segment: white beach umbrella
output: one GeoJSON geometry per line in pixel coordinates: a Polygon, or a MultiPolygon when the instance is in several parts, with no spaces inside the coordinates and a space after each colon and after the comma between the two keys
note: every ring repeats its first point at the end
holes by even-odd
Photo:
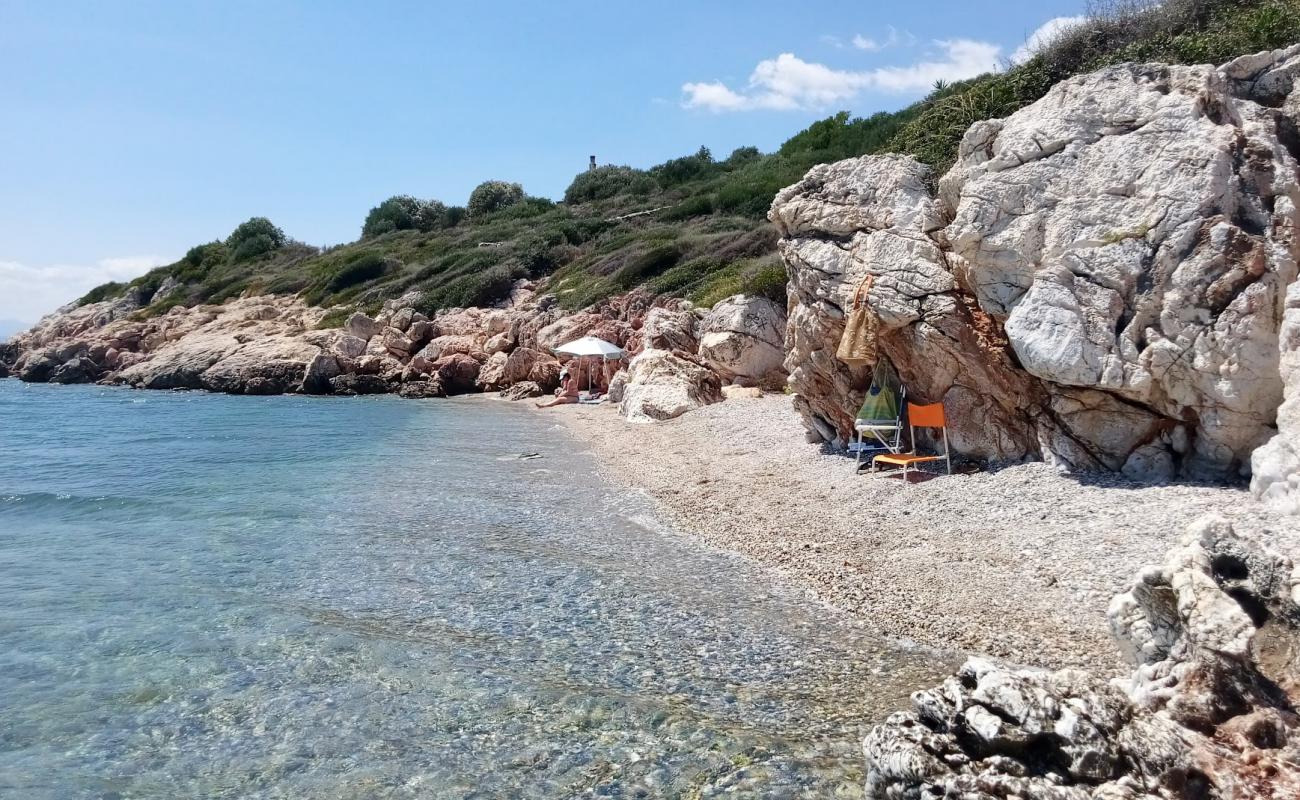
{"type": "Polygon", "coordinates": [[[621,348],[605,340],[592,336],[586,336],[554,348],[554,352],[574,356],[598,356],[604,359],[619,359],[626,353],[621,348]]]}
{"type": "MultiPolygon", "coordinates": [[[[554,348],[554,353],[569,355],[577,357],[598,357],[604,360],[610,360],[622,358],[625,354],[624,350],[609,342],[594,336],[586,336],[554,348]]],[[[591,369],[588,365],[588,383],[590,391],[593,382],[591,369]]]]}

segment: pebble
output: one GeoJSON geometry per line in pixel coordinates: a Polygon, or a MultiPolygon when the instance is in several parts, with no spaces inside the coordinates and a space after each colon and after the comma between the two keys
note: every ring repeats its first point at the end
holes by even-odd
{"type": "Polygon", "coordinates": [[[1245,489],[1182,484],[1146,485],[1109,475],[1079,480],[1038,462],[905,484],[895,479],[852,474],[852,460],[808,443],[788,395],[770,394],[757,399],[734,399],[702,408],[671,421],[646,425],[625,422],[613,406],[575,407],[561,417],[571,433],[591,449],[611,480],[650,494],[668,521],[718,547],[737,552],[774,569],[774,579],[801,584],[835,609],[853,615],[888,636],[945,649],[988,655],[1021,664],[1057,668],[1069,665],[1117,675],[1126,669],[1109,633],[1104,612],[1111,596],[1126,589],[1142,566],[1160,562],[1190,522],[1209,512],[1229,518],[1241,533],[1271,538],[1280,549],[1300,550],[1300,530],[1255,501],[1245,489]]]}

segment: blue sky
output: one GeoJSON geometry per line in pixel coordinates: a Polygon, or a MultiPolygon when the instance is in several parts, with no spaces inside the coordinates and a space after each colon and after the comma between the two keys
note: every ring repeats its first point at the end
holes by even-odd
{"type": "Polygon", "coordinates": [[[600,161],[647,166],[707,145],[721,157],[742,144],[771,150],[810,122],[843,108],[862,115],[900,107],[923,95],[936,77],[964,78],[1010,56],[1046,22],[1081,14],[1082,0],[855,2],[649,3],[37,2],[0,1],[0,317],[30,322],[103,280],[128,278],[180,256],[190,245],[222,237],[249,215],[268,215],[291,236],[316,245],[355,240],[366,211],[388,195],[406,193],[462,204],[475,184],[490,177],[520,181],[530,193],[557,198],[593,152],[600,161]]]}

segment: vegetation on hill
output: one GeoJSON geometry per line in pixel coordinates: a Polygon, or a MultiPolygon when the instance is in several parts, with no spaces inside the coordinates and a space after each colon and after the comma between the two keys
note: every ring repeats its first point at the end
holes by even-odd
{"type": "MultiPolygon", "coordinates": [[[[706,147],[647,169],[611,164],[577,174],[560,203],[527,195],[519,184],[493,179],[477,186],[462,208],[404,195],[389,198],[370,210],[354,243],[321,250],[292,240],[263,217],[242,223],[227,239],[195,247],[174,264],[159,268],[127,284],[113,283],[97,287],[81,299],[82,304],[134,292],[151,304],[139,313],[150,316],[180,304],[217,303],[246,291],[302,294],[310,303],[369,309],[394,296],[417,290],[423,310],[490,304],[504,298],[517,278],[543,279],[565,307],[577,308],[638,286],[708,304],[739,290],[783,299],[785,276],[775,252],[776,234],[763,218],[776,191],[797,181],[812,165],[870,153],[908,153],[941,172],[953,163],[962,133],[976,120],[1004,116],[1035,101],[1060,80],[1119,62],[1220,63],[1240,54],[1283,46],[1300,40],[1298,0],[1111,0],[1091,9],[1092,21],[1069,30],[1023,64],[958,83],[937,85],[929,97],[899,111],[854,119],[844,111],[812,124],[769,155],[745,146],[718,160],[706,147]]],[[[326,318],[335,322],[347,316],[342,308],[326,318]]]]}

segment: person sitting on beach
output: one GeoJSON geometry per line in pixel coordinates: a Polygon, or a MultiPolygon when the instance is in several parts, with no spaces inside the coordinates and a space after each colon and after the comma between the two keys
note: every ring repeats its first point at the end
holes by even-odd
{"type": "Polygon", "coordinates": [[[580,388],[576,372],[566,368],[561,370],[560,378],[561,386],[557,389],[553,398],[536,404],[539,409],[564,404],[577,403],[579,399],[580,388]]]}

